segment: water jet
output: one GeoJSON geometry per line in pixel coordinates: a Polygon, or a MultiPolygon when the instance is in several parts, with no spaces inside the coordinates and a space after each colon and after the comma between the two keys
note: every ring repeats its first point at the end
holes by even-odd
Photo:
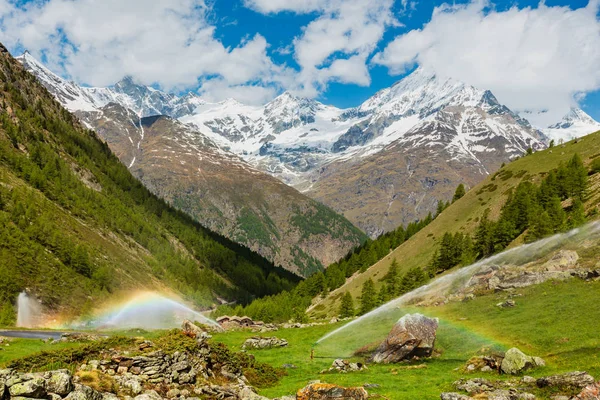
{"type": "Polygon", "coordinates": [[[430,283],[403,295],[352,321],[326,334],[317,341],[316,345],[322,346],[326,343],[338,352],[342,349],[354,351],[359,347],[383,338],[398,318],[414,309],[416,304],[424,299],[433,297],[446,298],[465,288],[473,276],[492,266],[501,270],[509,266],[522,266],[533,261],[537,261],[550,253],[570,244],[578,244],[585,240],[600,240],[600,222],[594,222],[565,233],[559,234],[531,243],[516,247],[434,279],[430,283]]]}
{"type": "Polygon", "coordinates": [[[25,328],[33,328],[41,326],[42,310],[42,305],[38,300],[32,297],[25,291],[23,291],[18,295],[17,302],[17,322],[15,326],[25,328]]]}

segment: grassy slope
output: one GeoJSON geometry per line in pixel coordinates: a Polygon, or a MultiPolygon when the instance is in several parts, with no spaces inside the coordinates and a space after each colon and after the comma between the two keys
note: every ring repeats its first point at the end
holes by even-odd
{"type": "MultiPolygon", "coordinates": [[[[596,156],[600,155],[600,131],[583,138],[513,161],[501,169],[497,175],[492,175],[475,187],[468,191],[464,197],[450,206],[430,224],[409,240],[394,250],[390,255],[371,267],[364,273],[351,277],[344,286],[333,291],[324,299],[316,298],[310,310],[313,316],[335,315],[339,307],[340,298],[345,291],[349,291],[355,299],[359,296],[363,283],[371,277],[376,282],[386,274],[393,259],[399,262],[401,272],[416,266],[423,267],[428,264],[444,233],[460,231],[466,233],[473,233],[477,226],[479,220],[488,207],[491,212],[491,218],[496,219],[502,206],[506,200],[507,191],[523,180],[539,181],[543,174],[557,167],[559,163],[568,161],[576,152],[580,155],[587,164],[596,156]]],[[[598,205],[598,173],[591,181],[592,187],[591,194],[585,203],[588,210],[598,205]]]]}

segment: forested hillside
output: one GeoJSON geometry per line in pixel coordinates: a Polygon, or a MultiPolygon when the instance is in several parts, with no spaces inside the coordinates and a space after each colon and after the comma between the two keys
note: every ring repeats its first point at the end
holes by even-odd
{"type": "Polygon", "coordinates": [[[125,291],[149,288],[175,292],[200,306],[210,306],[220,297],[245,301],[256,295],[273,294],[290,287],[295,278],[254,253],[201,227],[185,215],[174,210],[143,187],[96,136],[94,132],[83,128],[72,115],[60,106],[44,88],[9,55],[4,48],[0,47],[0,184],[0,307],[2,311],[2,323],[9,324],[14,318],[13,305],[18,293],[26,289],[38,296],[47,307],[67,313],[85,312],[111,295],[118,295],[125,291]]]}

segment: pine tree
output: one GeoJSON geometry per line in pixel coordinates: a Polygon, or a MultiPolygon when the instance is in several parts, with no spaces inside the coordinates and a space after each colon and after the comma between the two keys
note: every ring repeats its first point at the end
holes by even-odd
{"type": "Polygon", "coordinates": [[[463,197],[466,193],[465,187],[463,183],[459,184],[455,191],[455,193],[452,200],[453,203],[463,197]]]}
{"type": "Polygon", "coordinates": [[[445,206],[444,202],[441,200],[439,200],[437,204],[436,215],[436,217],[440,215],[444,210],[445,206]]]}
{"type": "Polygon", "coordinates": [[[486,257],[493,253],[492,233],[493,227],[493,223],[489,219],[489,210],[486,210],[480,221],[479,225],[475,234],[475,251],[482,257],[486,257]]]}
{"type": "Polygon", "coordinates": [[[396,293],[398,285],[398,270],[399,266],[397,261],[394,257],[390,266],[388,273],[384,276],[383,280],[385,281],[388,291],[389,295],[393,295],[396,293]]]}
{"type": "Polygon", "coordinates": [[[365,314],[375,308],[377,300],[377,294],[375,289],[373,280],[369,279],[363,284],[361,294],[361,300],[360,298],[361,303],[359,313],[361,315],[365,314]]]}
{"type": "Polygon", "coordinates": [[[577,196],[574,200],[572,208],[570,215],[569,224],[569,228],[574,228],[578,227],[582,225],[586,222],[585,210],[582,201],[577,196]]]}
{"type": "Polygon", "coordinates": [[[560,199],[555,194],[550,200],[547,205],[546,210],[552,222],[552,228],[553,232],[560,232],[564,230],[566,226],[566,214],[563,209],[560,199]]]}
{"type": "Polygon", "coordinates": [[[341,303],[339,311],[339,318],[346,318],[354,316],[355,312],[353,299],[350,293],[346,291],[343,296],[341,300],[341,303]]]}
{"type": "Polygon", "coordinates": [[[527,240],[531,242],[540,239],[549,235],[553,233],[552,222],[551,218],[546,211],[540,213],[542,214],[538,214],[532,219],[528,234],[527,235],[527,240]]]}
{"type": "Polygon", "coordinates": [[[377,306],[387,303],[390,299],[389,293],[389,289],[387,284],[383,284],[380,288],[377,298],[377,306]]]}

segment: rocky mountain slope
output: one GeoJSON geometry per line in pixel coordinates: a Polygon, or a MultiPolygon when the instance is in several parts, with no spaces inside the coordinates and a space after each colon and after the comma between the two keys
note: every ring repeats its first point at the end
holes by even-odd
{"type": "Polygon", "coordinates": [[[45,90],[43,86],[0,46],[0,261],[0,324],[14,324],[14,304],[18,294],[24,290],[40,298],[45,307],[64,316],[84,313],[108,299],[138,290],[159,290],[183,297],[199,306],[208,307],[222,299],[243,300],[253,295],[271,294],[290,287],[295,277],[247,249],[206,229],[151,194],[122,164],[94,132],[86,129],[45,90]]]}
{"type": "Polygon", "coordinates": [[[273,177],[253,167],[241,158],[215,143],[212,139],[193,127],[172,119],[203,103],[195,96],[177,97],[143,86],[136,85],[128,77],[111,88],[84,88],[62,80],[26,53],[19,58],[26,68],[37,76],[53,95],[80,118],[88,126],[93,128],[137,178],[154,193],[211,229],[254,250],[275,263],[300,275],[308,275],[339,259],[364,240],[364,235],[343,217],[273,177]]]}

